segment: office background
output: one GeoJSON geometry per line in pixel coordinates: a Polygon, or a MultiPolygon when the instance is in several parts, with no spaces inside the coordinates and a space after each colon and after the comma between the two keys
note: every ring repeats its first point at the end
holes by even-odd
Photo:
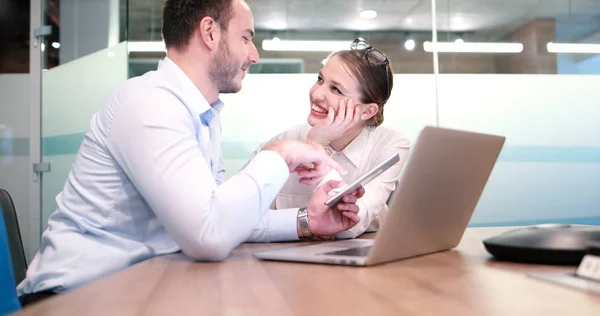
{"type": "MultiPolygon", "coordinates": [[[[251,4],[255,17],[256,36],[254,40],[263,60],[250,69],[239,94],[221,96],[226,105],[223,114],[223,148],[228,177],[239,169],[259,143],[267,140],[288,127],[305,122],[309,110],[308,93],[327,51],[304,52],[305,46],[289,51],[264,50],[263,40],[275,40],[274,45],[293,40],[350,41],[359,35],[389,55],[395,72],[393,94],[385,108],[385,125],[400,131],[414,141],[423,125],[432,125],[505,135],[507,141],[471,221],[470,226],[530,224],[552,222],[600,224],[600,17],[600,2],[596,0],[329,0],[252,0],[251,4]],[[466,49],[455,44],[484,43],[479,49],[505,50],[510,52],[427,52],[425,42],[434,42],[434,37],[456,49],[466,49]],[[549,46],[549,42],[575,45],[549,46]]],[[[62,188],[93,114],[110,91],[128,78],[154,69],[163,56],[160,33],[162,0],[40,0],[22,1],[2,0],[0,7],[4,47],[0,61],[0,187],[7,189],[15,199],[28,259],[32,259],[48,217],[56,208],[55,198],[62,188]],[[30,30],[42,27],[39,31],[48,35],[29,41],[30,30]],[[49,171],[37,173],[32,170],[34,161],[42,171],[49,166],[49,171]]]]}

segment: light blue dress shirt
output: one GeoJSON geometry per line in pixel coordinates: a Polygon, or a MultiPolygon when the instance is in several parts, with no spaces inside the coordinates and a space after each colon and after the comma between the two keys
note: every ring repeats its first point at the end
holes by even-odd
{"type": "Polygon", "coordinates": [[[225,181],[220,141],[221,127],[219,115],[222,105],[219,101],[211,106],[192,82],[174,62],[167,58],[161,61],[157,70],[129,80],[115,90],[92,118],[90,129],[81,146],[62,192],[56,198],[58,208],[49,218],[48,227],[42,236],[40,248],[28,270],[26,278],[17,288],[19,295],[47,290],[62,292],[117,271],[154,256],[183,250],[188,256],[200,260],[222,260],[243,241],[265,242],[272,241],[297,240],[296,209],[267,210],[290,174],[282,157],[271,151],[262,151],[241,171],[225,181]]]}

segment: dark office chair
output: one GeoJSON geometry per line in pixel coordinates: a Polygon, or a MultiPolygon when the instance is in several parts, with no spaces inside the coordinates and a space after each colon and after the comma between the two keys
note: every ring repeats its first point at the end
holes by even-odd
{"type": "Polygon", "coordinates": [[[27,263],[21,237],[16,211],[10,194],[5,189],[0,189],[0,205],[2,209],[3,217],[5,223],[13,269],[16,284],[20,283],[25,277],[27,269],[27,263]]]}
{"type": "MultiPolygon", "coordinates": [[[[16,290],[15,279],[14,280],[12,265],[8,255],[9,253],[9,248],[5,226],[6,226],[2,217],[0,217],[0,298],[0,315],[5,315],[20,310],[21,306],[18,299],[16,290]]],[[[0,209],[3,209],[1,205],[0,209]]]]}

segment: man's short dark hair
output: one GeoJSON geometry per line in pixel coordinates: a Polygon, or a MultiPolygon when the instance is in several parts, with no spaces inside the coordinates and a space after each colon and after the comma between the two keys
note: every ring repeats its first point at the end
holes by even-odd
{"type": "Polygon", "coordinates": [[[163,9],[163,24],[162,29],[163,39],[167,48],[173,47],[179,50],[186,48],[193,33],[199,22],[205,17],[210,16],[220,25],[221,29],[226,31],[229,23],[233,15],[232,0],[167,0],[163,9]]]}

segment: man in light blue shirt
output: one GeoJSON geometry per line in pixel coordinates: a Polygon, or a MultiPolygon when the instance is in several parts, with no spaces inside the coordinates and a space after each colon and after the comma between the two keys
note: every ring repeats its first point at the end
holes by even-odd
{"type": "Polygon", "coordinates": [[[28,270],[26,279],[17,287],[23,305],[36,301],[37,297],[63,292],[157,255],[180,251],[197,260],[223,260],[242,242],[295,240],[308,236],[332,236],[353,226],[358,222],[356,201],[365,192],[361,189],[349,196],[333,210],[324,205],[330,191],[342,183],[330,181],[318,189],[306,209],[267,210],[292,171],[298,173],[304,183],[311,184],[321,180],[330,168],[344,172],[318,145],[295,141],[280,141],[267,146],[237,174],[225,181],[220,142],[220,127],[219,113],[223,106],[218,97],[220,93],[235,93],[241,89],[241,82],[249,65],[258,61],[258,53],[252,41],[253,19],[249,8],[243,0],[197,1],[167,0],[163,15],[163,34],[169,57],[160,62],[158,70],[127,81],[112,93],[94,116],[63,190],[57,197],[58,210],[49,218],[48,227],[42,237],[40,248],[28,270]]]}

